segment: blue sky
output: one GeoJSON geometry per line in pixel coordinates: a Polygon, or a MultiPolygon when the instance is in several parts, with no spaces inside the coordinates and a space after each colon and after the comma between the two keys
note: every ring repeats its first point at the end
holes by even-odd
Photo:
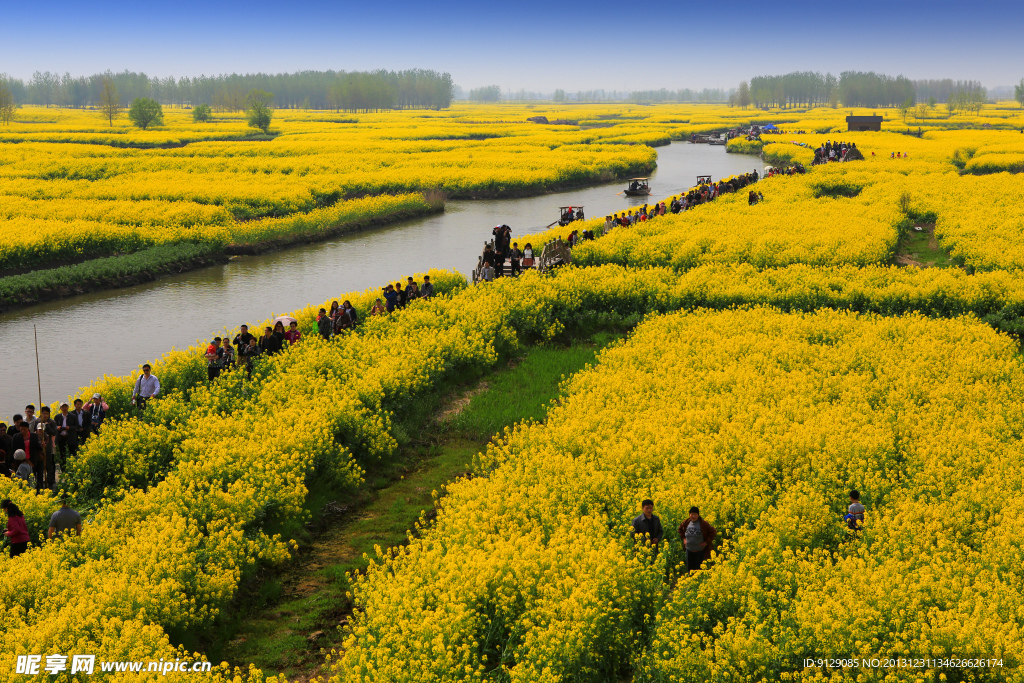
{"type": "Polygon", "coordinates": [[[569,4],[538,1],[353,2],[297,1],[130,3],[119,0],[104,3],[58,0],[46,4],[0,0],[0,71],[25,78],[37,69],[79,74],[128,69],[159,76],[312,69],[431,68],[452,73],[456,83],[466,88],[495,83],[506,89],[550,90],[730,87],[752,75],[800,70],[874,70],[916,78],[972,78],[990,87],[1017,83],[1024,74],[1024,42],[1018,37],[1024,22],[1024,2],[982,0],[974,3],[865,1],[849,12],[850,4],[799,1],[782,3],[738,1],[726,10],[714,3],[588,0],[569,4]]]}

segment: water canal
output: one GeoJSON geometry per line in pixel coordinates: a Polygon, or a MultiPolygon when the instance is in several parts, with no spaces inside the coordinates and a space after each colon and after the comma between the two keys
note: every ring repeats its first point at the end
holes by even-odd
{"type": "MultiPolygon", "coordinates": [[[[139,364],[159,357],[174,347],[184,348],[246,322],[253,323],[352,291],[360,291],[430,268],[452,269],[468,274],[495,224],[510,224],[514,235],[534,232],[558,218],[559,205],[584,205],[587,217],[603,216],[642,204],[643,200],[617,194],[626,184],[618,182],[563,193],[504,200],[451,201],[441,214],[263,255],[236,257],[226,264],[193,271],[128,288],[93,293],[0,314],[0,419],[6,420],[29,403],[38,403],[33,324],[37,326],[42,394],[45,403],[64,399],[104,374],[123,375],[136,371],[139,364]]],[[[650,179],[655,201],[694,185],[698,175],[711,175],[714,179],[763,168],[756,157],[726,154],[723,147],[681,143],[659,148],[658,167],[650,179]]]]}

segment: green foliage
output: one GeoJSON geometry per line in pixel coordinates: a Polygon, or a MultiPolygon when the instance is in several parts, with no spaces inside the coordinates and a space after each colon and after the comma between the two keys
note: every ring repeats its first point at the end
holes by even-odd
{"type": "Polygon", "coordinates": [[[156,126],[163,125],[163,113],[162,106],[154,100],[149,98],[135,98],[132,103],[128,113],[128,117],[134,125],[144,130],[151,126],[156,126]]]}
{"type": "Polygon", "coordinates": [[[16,102],[14,96],[13,91],[4,74],[0,74],[0,122],[6,125],[10,123],[13,118],[16,107],[16,102]]]}
{"type": "Polygon", "coordinates": [[[193,122],[208,122],[212,120],[212,110],[209,104],[200,104],[193,108],[192,113],[193,122]]]}
{"type": "Polygon", "coordinates": [[[92,260],[76,265],[36,271],[25,274],[0,278],[0,311],[15,305],[39,300],[40,294],[48,290],[79,287],[87,288],[102,282],[130,278],[139,274],[168,269],[172,266],[208,257],[219,251],[222,245],[213,243],[204,244],[181,243],[172,245],[161,245],[130,254],[92,260]]]}
{"type": "Polygon", "coordinates": [[[249,126],[262,130],[265,134],[269,132],[269,128],[272,116],[272,111],[270,105],[273,99],[273,94],[262,90],[253,89],[247,97],[246,113],[249,126]]]}
{"type": "Polygon", "coordinates": [[[500,86],[494,85],[471,89],[468,98],[473,101],[486,102],[496,102],[500,100],[501,92],[500,86]]]}

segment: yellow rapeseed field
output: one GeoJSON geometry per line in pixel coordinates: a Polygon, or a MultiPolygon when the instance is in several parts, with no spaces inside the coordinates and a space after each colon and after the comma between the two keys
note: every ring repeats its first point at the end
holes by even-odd
{"type": "MultiPolygon", "coordinates": [[[[574,267],[471,287],[457,274],[433,272],[439,295],[386,317],[365,316],[375,291],[347,294],[365,321],[357,331],[326,342],[313,335],[315,310],[296,311],[305,340],[257,366],[249,383],[240,368],[207,386],[199,348],[172,352],[158,368],[167,390],[141,420],[125,417],[129,380],[107,376],[96,383],[114,407],[105,432],[89,441],[68,473],[67,489],[94,507],[83,537],[42,544],[14,560],[0,555],[0,671],[12,671],[18,654],[82,651],[107,659],[193,658],[178,642],[210,628],[260,566],[282,564],[294,550],[287,533],[301,525],[311,476],[348,491],[360,483],[366,465],[394,455],[400,419],[455,378],[480,375],[527,344],[556,343],[604,329],[632,330],[629,339],[604,351],[596,365],[569,379],[544,423],[520,424],[492,442],[405,548],[379,550],[365,575],[352,578],[354,606],[343,651],[333,654],[326,673],[336,681],[779,681],[1021,681],[1022,452],[1024,368],[1013,335],[1024,333],[1024,194],[1019,176],[1024,116],[1007,105],[989,105],[976,116],[931,111],[906,121],[889,111],[881,133],[843,133],[845,109],[756,112],[725,107],[537,104],[351,116],[320,112],[279,112],[272,140],[253,136],[232,116],[206,128],[171,110],[168,127],[146,132],[102,125],[92,111],[20,110],[20,121],[0,130],[0,245],[21,240],[8,258],[131,249],[165,240],[266,240],[423,202],[422,190],[438,187],[458,196],[510,195],[594,180],[653,163],[651,144],[750,122],[775,122],[784,132],[764,140],[777,156],[802,155],[827,139],[855,142],[866,158],[758,182],[764,201],[751,207],[743,193],[611,232],[574,248],[574,267]],[[693,504],[720,532],[715,555],[703,572],[686,576],[675,529],[693,504]],[[891,265],[901,240],[913,224],[931,223],[954,267],[919,269],[891,265]],[[827,654],[856,660],[913,657],[947,662],[914,669],[809,670],[803,659],[827,654]],[[654,498],[669,541],[656,558],[626,527],[646,497],[654,498]],[[869,512],[864,532],[848,532],[841,519],[850,488],[860,489],[869,512]],[[525,123],[534,114],[577,121],[569,126],[525,123]],[[966,675],[948,660],[983,658],[966,675]]],[[[25,487],[8,481],[0,494],[18,502],[37,536],[51,507],[25,487]]],[[[603,219],[518,238],[538,246],[603,219]]],[[[264,673],[220,671],[216,680],[264,681],[264,673]]]]}

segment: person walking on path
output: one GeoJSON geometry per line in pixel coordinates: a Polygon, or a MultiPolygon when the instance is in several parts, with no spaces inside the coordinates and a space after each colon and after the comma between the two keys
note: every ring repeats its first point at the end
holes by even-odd
{"type": "Polygon", "coordinates": [[[660,548],[660,543],[664,537],[663,527],[660,518],[653,514],[654,506],[653,500],[647,499],[641,503],[641,513],[632,520],[632,533],[635,538],[638,534],[642,539],[646,534],[654,548],[655,556],[660,548]]]}
{"type": "Polygon", "coordinates": [[[692,506],[689,512],[689,516],[679,527],[679,535],[684,544],[686,551],[687,570],[690,572],[701,569],[702,562],[710,559],[712,543],[716,535],[716,529],[701,517],[698,506],[692,506]]]}
{"type": "Polygon", "coordinates": [[[82,529],[82,519],[78,512],[72,509],[68,506],[66,497],[61,497],[61,508],[52,514],[50,520],[47,533],[47,539],[53,539],[69,532],[74,529],[75,535],[80,536],[82,529]]]}
{"type": "Polygon", "coordinates": [[[148,401],[154,398],[159,394],[160,388],[160,384],[158,378],[152,374],[151,367],[148,363],[142,366],[142,373],[137,380],[133,390],[132,403],[137,406],[140,411],[144,410],[148,401]]]}
{"type": "Polygon", "coordinates": [[[30,538],[22,511],[10,499],[4,499],[0,505],[7,518],[7,527],[4,533],[10,543],[10,557],[13,558],[25,552],[30,538]]]}
{"type": "Polygon", "coordinates": [[[848,512],[844,518],[849,529],[857,531],[863,528],[860,524],[864,523],[865,517],[865,508],[860,502],[860,494],[858,490],[851,490],[849,493],[849,501],[848,512]]]}
{"type": "Polygon", "coordinates": [[[510,268],[512,276],[517,276],[521,274],[522,269],[521,264],[523,257],[523,251],[519,249],[518,244],[514,242],[509,253],[510,268]]]}

